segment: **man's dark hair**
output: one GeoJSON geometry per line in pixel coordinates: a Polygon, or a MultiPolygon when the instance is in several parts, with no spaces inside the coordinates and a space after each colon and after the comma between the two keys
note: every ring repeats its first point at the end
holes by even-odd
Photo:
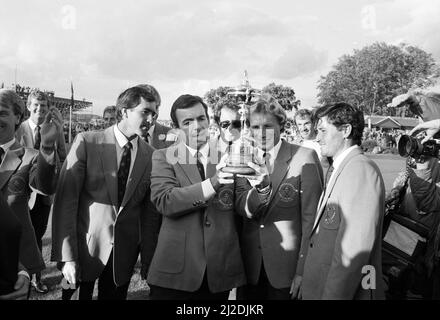
{"type": "Polygon", "coordinates": [[[328,122],[335,126],[339,131],[342,126],[348,124],[352,125],[352,130],[349,138],[352,139],[355,144],[361,145],[361,143],[364,127],[365,125],[363,112],[357,108],[350,105],[342,102],[324,106],[317,109],[315,115],[317,119],[328,117],[328,122]]]}
{"type": "Polygon", "coordinates": [[[142,88],[138,87],[132,87],[127,89],[119,95],[116,103],[117,117],[120,120],[122,116],[122,109],[131,109],[137,107],[141,102],[141,98],[149,102],[155,102],[155,97],[150,93],[142,88]]]}
{"type": "Polygon", "coordinates": [[[176,115],[176,111],[180,109],[185,109],[190,108],[197,104],[198,103],[202,104],[203,107],[205,111],[207,117],[209,120],[208,109],[208,108],[206,104],[201,97],[187,94],[178,97],[171,107],[170,116],[172,121],[175,128],[178,128],[178,123],[176,115]]]}
{"type": "Polygon", "coordinates": [[[161,98],[159,93],[155,87],[151,85],[147,84],[140,84],[135,87],[137,87],[141,88],[145,90],[153,95],[157,104],[157,110],[161,104],[161,98]]]}
{"type": "Polygon", "coordinates": [[[105,115],[105,113],[110,113],[115,115],[115,117],[117,112],[116,110],[116,106],[109,106],[105,107],[105,108],[103,112],[103,118],[105,115]]]}
{"type": "Polygon", "coordinates": [[[214,111],[214,115],[213,116],[214,120],[218,125],[220,121],[221,111],[224,109],[229,109],[234,111],[238,113],[239,109],[240,111],[240,106],[235,102],[227,100],[225,100],[218,104],[214,111]]]}

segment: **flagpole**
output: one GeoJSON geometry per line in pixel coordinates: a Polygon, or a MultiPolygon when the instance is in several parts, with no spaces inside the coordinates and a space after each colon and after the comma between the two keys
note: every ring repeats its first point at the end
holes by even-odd
{"type": "Polygon", "coordinates": [[[69,114],[69,144],[73,143],[72,142],[72,111],[74,102],[74,98],[73,83],[71,79],[71,100],[69,114]]]}

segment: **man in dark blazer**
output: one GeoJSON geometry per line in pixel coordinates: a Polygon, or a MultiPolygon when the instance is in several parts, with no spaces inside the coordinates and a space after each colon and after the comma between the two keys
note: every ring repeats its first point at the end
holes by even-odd
{"type": "Polygon", "coordinates": [[[233,201],[233,192],[231,174],[221,173],[220,169],[222,162],[216,149],[212,149],[207,142],[209,135],[209,118],[206,105],[200,97],[189,95],[182,95],[174,103],[171,110],[171,118],[176,128],[181,129],[180,141],[166,149],[156,150],[153,155],[153,165],[151,191],[151,198],[157,209],[163,216],[157,247],[150,268],[147,280],[152,289],[151,298],[157,300],[227,300],[230,289],[244,284],[245,276],[240,251],[238,235],[235,227],[233,201]]]}
{"type": "MultiPolygon", "coordinates": [[[[46,115],[49,111],[50,107],[49,97],[43,91],[35,90],[29,94],[27,101],[27,108],[30,113],[30,118],[26,120],[21,124],[16,133],[16,140],[22,145],[27,148],[32,148],[39,150],[41,143],[41,138],[40,129],[46,115]]],[[[30,215],[40,251],[42,251],[42,239],[46,231],[49,217],[50,209],[53,197],[43,195],[33,192],[29,201],[30,215]]],[[[63,131],[60,130],[55,144],[55,148],[60,165],[61,166],[66,157],[66,149],[64,135],[63,131]]],[[[31,283],[35,290],[40,293],[47,293],[48,289],[46,285],[41,282],[41,272],[35,273],[35,279],[31,283]]]]}
{"type": "Polygon", "coordinates": [[[0,156],[1,160],[0,169],[0,192],[7,202],[12,211],[18,218],[22,226],[22,235],[20,243],[20,261],[31,274],[41,271],[45,267],[41,252],[37,246],[37,242],[29,213],[28,202],[32,191],[46,196],[51,194],[55,191],[57,174],[56,169],[56,155],[54,148],[58,133],[61,129],[61,115],[55,110],[48,113],[41,127],[41,145],[39,150],[24,147],[20,145],[15,137],[15,133],[22,120],[25,108],[21,98],[12,90],[0,89],[0,156]]]}
{"type": "Polygon", "coordinates": [[[319,119],[317,140],[321,147],[322,156],[333,158],[333,163],[327,173],[325,189],[320,199],[312,232],[310,234],[310,243],[305,261],[304,272],[300,291],[303,299],[325,300],[334,299],[350,300],[355,299],[384,299],[382,280],[382,260],[381,255],[385,189],[381,173],[376,164],[364,155],[360,147],[364,125],[364,117],[362,111],[345,103],[338,103],[317,109],[316,115],[319,119]]]}
{"type": "Polygon", "coordinates": [[[79,299],[92,299],[95,282],[98,278],[98,300],[115,299],[126,299],[128,287],[140,251],[148,256],[142,260],[149,264],[154,251],[154,241],[149,241],[148,234],[154,236],[153,232],[141,230],[142,226],[150,227],[153,231],[156,227],[150,204],[150,183],[152,148],[139,138],[146,129],[146,120],[155,109],[154,97],[140,88],[132,87],[119,94],[116,105],[120,121],[115,125],[102,131],[80,133],[73,144],[62,169],[54,202],[52,226],[52,260],[60,262],[63,274],[66,280],[75,286],[79,282],[79,299]]]}
{"type": "Polygon", "coordinates": [[[322,190],[322,170],[316,153],[310,149],[288,143],[280,139],[281,131],[286,120],[285,110],[272,97],[265,97],[249,108],[249,116],[250,128],[256,147],[255,157],[261,161],[259,166],[253,163],[248,164],[258,172],[255,176],[248,177],[249,181],[241,179],[237,180],[237,190],[236,207],[240,214],[245,217],[242,233],[242,252],[248,284],[238,290],[237,299],[268,300],[286,300],[291,298],[291,292],[303,272],[304,256],[307,245],[307,238],[310,233],[315,216],[317,203],[322,190]]]}

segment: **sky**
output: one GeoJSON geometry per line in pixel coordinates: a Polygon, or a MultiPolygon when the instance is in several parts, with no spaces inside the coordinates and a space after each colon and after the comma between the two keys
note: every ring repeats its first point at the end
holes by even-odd
{"type": "Polygon", "coordinates": [[[221,86],[235,86],[242,82],[244,69],[248,72],[250,84],[258,89],[272,82],[292,87],[305,108],[317,105],[317,83],[321,76],[325,76],[340,57],[377,41],[383,41],[390,44],[405,43],[418,46],[430,53],[440,63],[440,0],[320,0],[292,0],[288,1],[236,0],[215,1],[209,0],[143,0],[108,1],[74,0],[0,0],[0,81],[9,86],[17,80],[20,85],[55,91],[57,96],[70,97],[70,80],[74,86],[76,99],[85,99],[93,102],[92,113],[101,114],[105,106],[115,104],[118,95],[127,88],[143,82],[156,86],[163,99],[158,119],[168,119],[171,105],[178,96],[187,93],[203,96],[209,89],[221,86]]]}

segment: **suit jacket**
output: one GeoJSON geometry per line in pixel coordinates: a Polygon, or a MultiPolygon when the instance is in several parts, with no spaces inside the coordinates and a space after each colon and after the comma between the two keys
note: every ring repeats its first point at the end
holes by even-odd
{"type": "MultiPolygon", "coordinates": [[[[23,146],[27,148],[34,148],[34,135],[31,128],[29,124],[29,119],[25,120],[16,131],[16,138],[19,143],[23,146]]],[[[65,159],[67,154],[66,149],[64,135],[63,131],[60,131],[57,139],[55,143],[55,149],[57,154],[57,158],[59,161],[60,167],[65,159]]],[[[36,196],[36,192],[32,192],[29,204],[30,208],[32,209],[35,203],[36,196]]],[[[50,206],[52,203],[52,197],[42,197],[45,204],[50,206]]]]}
{"type": "Polygon", "coordinates": [[[306,259],[302,284],[302,293],[303,299],[374,299],[383,298],[381,258],[382,228],[384,209],[384,198],[385,192],[384,183],[379,169],[376,164],[365,156],[360,148],[356,147],[347,156],[333,173],[334,177],[330,181],[318,207],[317,217],[311,235],[310,245],[306,259]],[[365,275],[373,276],[363,266],[374,266],[376,290],[362,289],[362,280],[365,275]]]}
{"type": "Polygon", "coordinates": [[[28,201],[32,191],[31,187],[36,190],[45,195],[49,195],[53,193],[55,189],[57,176],[56,169],[56,165],[49,164],[39,151],[23,147],[16,141],[4,156],[5,157],[0,167],[0,190],[2,194],[6,199],[10,207],[20,221],[22,228],[22,237],[20,243],[20,260],[30,273],[34,273],[43,270],[45,266],[40,250],[38,249],[37,242],[29,213],[28,201]]]}
{"type": "Polygon", "coordinates": [[[270,284],[276,288],[283,288],[290,287],[295,274],[302,274],[303,270],[304,256],[315,215],[317,205],[322,189],[322,169],[318,158],[314,150],[283,142],[274,164],[274,169],[271,175],[272,191],[269,201],[265,203],[261,200],[255,188],[250,188],[249,184],[246,179],[240,179],[237,183],[237,195],[236,206],[240,214],[245,216],[243,225],[242,238],[242,252],[248,283],[254,284],[258,282],[262,262],[270,284]],[[245,208],[246,202],[251,213],[255,213],[257,217],[250,219],[246,217],[245,208]]]}
{"type": "MultiPolygon", "coordinates": [[[[151,198],[156,207],[163,217],[156,250],[150,268],[147,281],[151,284],[162,287],[192,292],[200,288],[206,271],[209,289],[214,293],[226,291],[244,284],[245,280],[244,270],[240,252],[239,240],[235,226],[233,202],[233,186],[223,186],[210,201],[204,202],[200,175],[198,171],[195,158],[193,158],[184,144],[178,144],[165,149],[155,151],[153,155],[153,165],[151,191],[151,198]]],[[[205,176],[208,178],[214,176],[220,155],[213,148],[207,167],[205,176]]]]}
{"type": "Polygon", "coordinates": [[[8,204],[0,193],[0,295],[3,295],[12,292],[17,278],[19,259],[19,251],[21,232],[21,226],[19,221],[10,208],[8,204]]]}
{"type": "Polygon", "coordinates": [[[157,122],[156,121],[153,133],[152,138],[151,146],[155,149],[163,149],[168,147],[172,145],[174,141],[168,141],[166,140],[168,131],[172,130],[170,128],[162,125],[157,122]]]}
{"type": "MultiPolygon", "coordinates": [[[[99,277],[108,261],[110,254],[113,250],[114,279],[116,285],[123,285],[129,281],[139,254],[140,247],[152,245],[145,236],[145,243],[141,243],[141,224],[153,227],[152,213],[150,202],[150,180],[152,148],[138,138],[138,150],[127,185],[123,201],[118,209],[117,189],[118,185],[117,174],[116,140],[113,126],[104,131],[84,132],[77,135],[61,171],[56,195],[54,199],[52,225],[52,260],[58,262],[75,261],[79,262],[82,281],[94,281],[99,277]]],[[[146,254],[150,250],[143,250],[146,254]]]]}

